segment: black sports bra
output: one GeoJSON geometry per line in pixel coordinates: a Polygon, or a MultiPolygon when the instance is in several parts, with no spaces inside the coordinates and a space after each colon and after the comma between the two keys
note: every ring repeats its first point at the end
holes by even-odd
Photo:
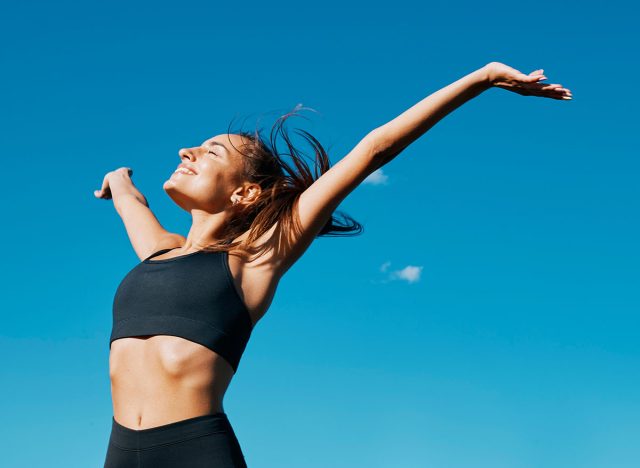
{"type": "Polygon", "coordinates": [[[109,345],[116,339],[127,337],[147,335],[169,335],[181,337],[207,347],[223,357],[232,367],[235,373],[253,329],[251,317],[235,286],[228,262],[228,253],[198,251],[171,258],[153,261],[149,259],[174,249],[162,249],[139,263],[126,275],[117,288],[113,303],[113,325],[109,345]]]}

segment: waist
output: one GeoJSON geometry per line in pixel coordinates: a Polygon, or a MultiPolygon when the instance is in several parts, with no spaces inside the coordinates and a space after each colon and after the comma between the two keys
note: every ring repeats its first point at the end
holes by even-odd
{"type": "Polygon", "coordinates": [[[197,437],[223,433],[232,434],[233,430],[225,412],[217,412],[176,421],[166,424],[145,429],[135,430],[120,424],[116,418],[112,418],[111,442],[121,448],[129,450],[142,450],[157,446],[175,443],[197,437]]]}
{"type": "Polygon", "coordinates": [[[203,346],[175,336],[157,335],[149,337],[138,337],[122,338],[113,342],[109,356],[109,365],[114,417],[125,426],[138,428],[149,427],[208,413],[223,412],[223,397],[233,376],[233,370],[229,364],[214,352],[203,346]]]}

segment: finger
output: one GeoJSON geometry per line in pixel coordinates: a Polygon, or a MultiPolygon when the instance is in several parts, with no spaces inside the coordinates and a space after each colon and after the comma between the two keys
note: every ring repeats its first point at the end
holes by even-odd
{"type": "Polygon", "coordinates": [[[526,83],[534,83],[540,80],[540,78],[538,75],[534,75],[530,74],[531,75],[520,74],[518,77],[519,80],[526,83]]]}
{"type": "Polygon", "coordinates": [[[541,95],[551,93],[555,91],[557,85],[553,85],[542,83],[526,83],[521,85],[521,88],[526,89],[533,92],[538,95],[541,95]]]}
{"type": "Polygon", "coordinates": [[[550,90],[553,92],[561,95],[572,96],[572,92],[567,88],[564,88],[562,85],[558,84],[552,86],[554,87],[550,90]]]}
{"type": "Polygon", "coordinates": [[[530,73],[529,76],[532,76],[536,78],[537,79],[533,81],[535,82],[539,82],[547,79],[547,77],[543,75],[544,70],[542,69],[537,69],[539,70],[535,70],[530,73]]]}
{"type": "Polygon", "coordinates": [[[546,97],[548,97],[559,100],[564,99],[568,99],[568,100],[572,99],[572,95],[570,91],[564,88],[560,87],[555,87],[548,89],[541,89],[539,95],[546,97]]]}
{"type": "Polygon", "coordinates": [[[525,84],[524,86],[547,91],[557,89],[565,89],[559,84],[545,83],[541,83],[537,83],[525,84]]]}
{"type": "Polygon", "coordinates": [[[109,186],[108,177],[108,173],[103,179],[103,181],[101,189],[96,192],[98,192],[97,196],[99,197],[103,197],[106,193],[107,190],[109,186]]]}
{"type": "Polygon", "coordinates": [[[555,90],[563,99],[566,98],[570,99],[572,98],[572,94],[571,91],[565,88],[560,88],[556,90],[555,90]]]}
{"type": "Polygon", "coordinates": [[[104,177],[103,182],[101,189],[101,196],[104,196],[109,186],[108,175],[104,177]]]}

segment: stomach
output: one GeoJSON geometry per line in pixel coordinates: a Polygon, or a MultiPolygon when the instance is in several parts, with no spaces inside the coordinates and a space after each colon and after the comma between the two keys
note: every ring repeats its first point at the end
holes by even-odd
{"type": "Polygon", "coordinates": [[[154,335],[122,338],[112,341],[109,357],[109,367],[114,419],[123,426],[138,430],[154,427],[202,415],[223,412],[223,397],[234,374],[233,368],[227,361],[209,348],[179,337],[166,335],[154,335]]]}

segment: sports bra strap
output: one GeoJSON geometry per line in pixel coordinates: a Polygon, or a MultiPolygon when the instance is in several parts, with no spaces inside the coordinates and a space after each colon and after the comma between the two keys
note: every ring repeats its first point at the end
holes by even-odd
{"type": "Polygon", "coordinates": [[[166,249],[162,249],[154,253],[145,259],[144,259],[145,261],[150,259],[161,254],[169,251],[174,249],[176,248],[164,248],[166,249]]]}
{"type": "MultiPolygon", "coordinates": [[[[148,260],[162,254],[175,249],[179,247],[174,247],[176,248],[168,248],[162,249],[156,252],[144,259],[144,261],[148,260]]],[[[229,238],[222,244],[226,245],[229,244],[233,242],[233,238],[229,238]]]]}

